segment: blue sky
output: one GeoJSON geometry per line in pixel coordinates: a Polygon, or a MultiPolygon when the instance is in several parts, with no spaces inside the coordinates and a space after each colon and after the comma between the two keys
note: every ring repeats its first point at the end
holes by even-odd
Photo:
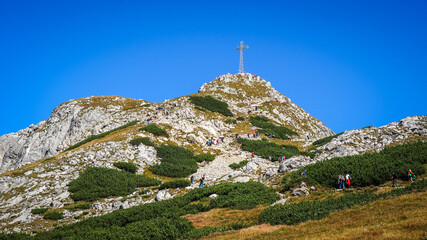
{"type": "Polygon", "coordinates": [[[16,131],[48,118],[54,108],[65,101],[82,97],[115,95],[157,102],[196,92],[201,85],[222,74],[238,72],[239,53],[234,50],[242,39],[251,47],[245,52],[245,69],[270,81],[275,88],[336,132],[369,126],[380,126],[407,116],[427,114],[427,1],[58,1],[2,1],[0,12],[0,75],[2,86],[0,98],[0,135],[16,131]]]}

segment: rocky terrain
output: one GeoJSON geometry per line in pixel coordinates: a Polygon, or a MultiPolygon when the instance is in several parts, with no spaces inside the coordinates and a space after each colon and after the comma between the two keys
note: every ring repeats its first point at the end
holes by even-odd
{"type": "MultiPolygon", "coordinates": [[[[236,182],[259,181],[271,187],[278,183],[277,177],[283,172],[292,171],[310,163],[334,157],[352,155],[381,150],[386,146],[420,139],[427,140],[427,116],[408,117],[381,127],[372,127],[347,131],[321,146],[316,146],[314,157],[299,155],[280,163],[256,156],[252,159],[250,152],[242,151],[234,136],[239,133],[243,138],[262,139],[248,134],[255,128],[248,120],[251,116],[263,116],[278,125],[287,127],[299,134],[290,140],[270,139],[278,143],[297,146],[302,152],[312,148],[312,142],[335,134],[319,120],[310,115],[272,87],[270,83],[260,77],[245,73],[223,75],[208,83],[203,84],[197,93],[157,103],[119,97],[88,97],[70,101],[58,106],[47,120],[31,126],[16,133],[7,134],[0,137],[0,226],[2,232],[38,231],[52,228],[53,222],[31,213],[32,208],[46,208],[57,209],[63,212],[65,218],[55,223],[61,224],[75,222],[88,217],[105,214],[115,210],[155,201],[167,199],[182,193],[185,189],[153,190],[143,193],[136,191],[127,196],[106,198],[92,202],[90,210],[72,210],[67,207],[73,204],[67,185],[89,166],[114,168],[112,164],[119,161],[132,162],[138,166],[138,174],[154,175],[147,168],[160,162],[154,147],[143,145],[133,146],[129,142],[136,137],[149,137],[154,143],[182,146],[196,153],[210,153],[216,156],[215,161],[200,163],[194,176],[197,180],[204,174],[208,185],[229,181],[236,182]],[[200,110],[191,103],[189,96],[211,96],[226,103],[235,117],[227,117],[218,113],[200,110]],[[108,131],[136,120],[138,124],[117,131],[102,138],[94,140],[72,150],[64,151],[70,146],[91,136],[108,131]],[[169,137],[154,135],[150,133],[139,131],[149,118],[158,125],[167,130],[169,137]],[[248,165],[234,171],[228,165],[232,163],[237,163],[243,160],[249,160],[248,165]],[[211,146],[205,145],[209,139],[220,140],[211,146]],[[229,121],[241,117],[246,120],[233,123],[229,121]]],[[[197,182],[186,189],[197,187],[197,182]]]]}

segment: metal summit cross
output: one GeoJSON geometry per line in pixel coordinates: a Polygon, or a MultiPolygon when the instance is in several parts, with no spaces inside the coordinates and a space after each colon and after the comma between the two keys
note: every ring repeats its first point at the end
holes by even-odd
{"type": "Polygon", "coordinates": [[[248,47],[250,46],[243,44],[243,41],[241,41],[239,46],[235,49],[238,50],[240,50],[240,60],[239,69],[239,73],[243,73],[244,72],[243,55],[243,50],[248,49],[246,48],[250,48],[248,47]]]}

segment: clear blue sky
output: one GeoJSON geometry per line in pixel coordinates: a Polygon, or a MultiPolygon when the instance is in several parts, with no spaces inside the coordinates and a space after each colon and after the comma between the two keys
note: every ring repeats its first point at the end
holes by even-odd
{"type": "Polygon", "coordinates": [[[367,126],[380,126],[407,116],[427,114],[427,1],[198,1],[2,1],[0,9],[0,74],[2,90],[0,97],[0,135],[16,131],[48,118],[55,107],[68,100],[82,97],[116,95],[157,102],[196,92],[201,85],[222,74],[238,72],[239,53],[234,50],[242,39],[251,47],[245,52],[245,69],[270,81],[275,88],[336,132],[367,126]]]}

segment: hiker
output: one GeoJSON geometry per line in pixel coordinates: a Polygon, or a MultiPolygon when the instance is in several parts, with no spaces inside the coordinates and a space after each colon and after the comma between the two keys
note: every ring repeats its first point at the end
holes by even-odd
{"type": "Polygon", "coordinates": [[[252,132],[253,134],[254,139],[256,137],[256,133],[254,129],[252,132]]]}
{"type": "Polygon", "coordinates": [[[204,182],[205,178],[204,175],[203,175],[200,180],[200,182],[199,187],[203,187],[204,186],[204,182]]]}
{"type": "Polygon", "coordinates": [[[194,176],[191,176],[190,180],[192,185],[194,182],[194,176]]]}
{"type": "Polygon", "coordinates": [[[283,161],[281,162],[284,162],[286,158],[284,157],[286,156],[282,156],[281,160],[283,161]]]}
{"type": "Polygon", "coordinates": [[[397,177],[396,173],[394,171],[392,174],[393,187],[398,188],[397,177]]]}
{"type": "Polygon", "coordinates": [[[409,181],[412,183],[414,180],[414,176],[415,176],[411,169],[409,169],[408,173],[409,181]]]}
{"type": "Polygon", "coordinates": [[[345,177],[346,183],[348,188],[349,186],[350,188],[351,182],[351,176],[347,173],[345,177]]]}
{"type": "Polygon", "coordinates": [[[272,156],[270,154],[269,159],[270,163],[272,160],[272,156]]]}
{"type": "Polygon", "coordinates": [[[254,158],[254,152],[251,153],[252,158],[254,158]]]}
{"type": "Polygon", "coordinates": [[[301,172],[301,176],[304,177],[306,177],[307,172],[306,168],[305,170],[301,172]]]}
{"type": "Polygon", "coordinates": [[[345,180],[344,173],[342,173],[342,174],[338,176],[338,181],[339,189],[345,189],[345,180]]]}

